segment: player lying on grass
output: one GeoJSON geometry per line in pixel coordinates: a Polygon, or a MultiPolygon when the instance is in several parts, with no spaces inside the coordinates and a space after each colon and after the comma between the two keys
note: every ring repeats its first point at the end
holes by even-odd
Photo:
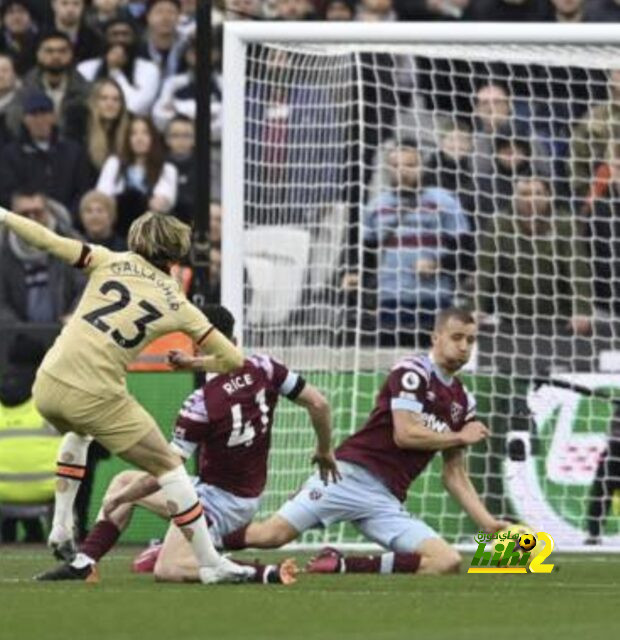
{"type": "Polygon", "coordinates": [[[510,525],[493,517],[484,506],[466,472],[464,449],[485,439],[490,431],[475,416],[475,400],[454,375],[468,362],[476,337],[477,325],[471,313],[457,309],[441,311],[436,318],[430,354],[404,358],[393,367],[376,400],[375,407],[361,430],[345,440],[335,451],[342,480],[325,487],[318,476],[312,476],[297,494],[281,507],[278,513],[263,522],[253,523],[223,538],[227,549],[241,549],[246,547],[273,548],[288,543],[310,528],[346,521],[350,522],[369,539],[390,551],[379,555],[346,557],[333,549],[326,549],[309,563],[307,569],[312,572],[415,572],[427,574],[456,573],[460,563],[460,555],[428,525],[406,511],[403,505],[409,486],[423,471],[438,451],[444,456],[442,478],[445,487],[482,530],[491,533],[510,525]]]}
{"type": "MultiPolygon", "coordinates": [[[[266,483],[271,431],[279,398],[283,396],[306,409],[317,437],[317,448],[313,460],[318,464],[320,477],[325,481],[337,479],[336,463],[331,448],[330,409],[323,395],[299,375],[268,356],[255,355],[245,360],[243,368],[233,373],[213,376],[202,387],[188,396],[177,418],[171,448],[185,459],[189,459],[200,445],[200,477],[196,486],[215,544],[220,544],[223,536],[249,523],[255,515],[266,483]]],[[[82,565],[99,561],[113,546],[130,522],[134,502],[161,516],[167,515],[165,499],[154,477],[135,471],[125,471],[116,476],[109,487],[97,522],[83,544],[73,564],[63,565],[49,573],[47,580],[83,579],[82,565]]],[[[198,566],[187,541],[175,525],[171,525],[158,556],[148,551],[145,562],[155,563],[155,577],[162,581],[198,581],[198,566]]],[[[277,567],[256,565],[255,582],[293,582],[296,569],[293,561],[286,561],[277,567]]],[[[230,339],[233,335],[234,319],[224,307],[214,305],[206,310],[213,325],[230,339]]],[[[178,368],[201,369],[201,359],[172,351],[172,361],[178,368]]]]}
{"type": "Polygon", "coordinates": [[[190,249],[190,228],[172,216],[146,212],[132,223],[128,236],[129,251],[120,253],[60,236],[24,217],[0,208],[0,222],[25,242],[83,270],[88,275],[88,282],[77,308],[41,364],[33,388],[33,397],[39,412],[65,436],[61,445],[57,470],[56,509],[50,542],[58,548],[72,541],[73,502],[84,473],[89,442],[94,438],[113,453],[156,477],[165,499],[168,512],[190,542],[198,561],[202,583],[252,579],[254,569],[237,565],[219,555],[213,546],[197,495],[179,455],[168,446],[155,421],[128,392],[125,383],[126,367],[154,338],[179,330],[192,337],[206,355],[201,363],[205,370],[226,373],[243,366],[243,356],[237,348],[210,324],[209,320],[185,298],[177,283],[169,274],[170,266],[184,257],[190,249]]]}

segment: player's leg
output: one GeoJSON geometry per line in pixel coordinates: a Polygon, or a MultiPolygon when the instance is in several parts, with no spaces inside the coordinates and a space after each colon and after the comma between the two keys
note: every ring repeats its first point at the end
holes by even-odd
{"type": "Polygon", "coordinates": [[[74,554],[74,506],[75,498],[86,472],[86,463],[89,445],[92,441],[92,437],[70,432],[64,435],[59,450],[57,458],[54,513],[52,527],[48,540],[48,544],[58,559],[67,559],[74,554]]]}
{"type": "Polygon", "coordinates": [[[348,513],[346,503],[347,489],[349,481],[348,467],[339,465],[342,477],[338,483],[331,483],[325,486],[317,474],[313,474],[306,482],[297,494],[287,501],[278,512],[263,522],[254,522],[243,528],[223,537],[224,548],[232,550],[249,547],[260,548],[277,548],[294,540],[303,532],[319,525],[324,526],[347,517],[348,513]]]}
{"type": "Polygon", "coordinates": [[[347,501],[349,505],[349,517],[339,519],[348,520],[368,538],[385,548],[386,552],[377,554],[345,556],[333,548],[326,548],[308,564],[307,571],[323,573],[448,573],[458,570],[460,557],[434,530],[419,519],[410,515],[399,502],[377,478],[361,467],[352,470],[345,488],[347,501]]]}
{"type": "MultiPolygon", "coordinates": [[[[199,562],[202,581],[206,583],[225,581],[244,581],[254,574],[247,568],[238,566],[218,554],[212,543],[195,490],[180,458],[172,452],[153,419],[130,395],[116,399],[101,399],[90,408],[87,416],[83,410],[79,416],[81,424],[89,424],[88,432],[100,441],[108,450],[156,477],[161,487],[168,512],[190,542],[199,562]]],[[[58,579],[49,572],[38,577],[42,579],[58,579]]],[[[85,564],[82,568],[85,574],[93,564],[85,564]]]]}
{"type": "Polygon", "coordinates": [[[191,545],[198,561],[202,582],[213,582],[225,580],[236,581],[243,581],[252,577],[253,573],[245,567],[241,567],[220,556],[212,542],[197,494],[188,474],[179,457],[173,453],[160,431],[156,428],[152,428],[135,444],[120,453],[122,458],[155,476],[161,487],[171,519],[180,529],[191,545]]]}
{"type": "MultiPolygon", "coordinates": [[[[198,564],[190,546],[186,539],[176,526],[171,524],[166,535],[162,548],[155,565],[154,573],[156,581],[165,582],[198,582],[200,578],[198,564]]],[[[296,580],[297,568],[293,560],[289,559],[277,565],[264,565],[257,562],[245,564],[256,571],[250,581],[262,584],[292,584],[296,580]]]]}
{"type": "Polygon", "coordinates": [[[253,522],[227,535],[223,536],[223,544],[225,549],[230,550],[240,550],[248,547],[265,549],[278,548],[296,539],[305,529],[303,528],[298,529],[294,526],[285,518],[278,514],[275,514],[266,520],[261,522],[253,522]]]}
{"type": "Polygon", "coordinates": [[[66,408],[77,406],[74,390],[39,370],[32,391],[32,395],[39,413],[61,433],[65,434],[58,452],[57,461],[55,496],[55,505],[52,528],[47,542],[58,559],[68,559],[74,555],[74,506],[75,498],[86,471],[86,463],[88,450],[92,437],[74,432],[75,425],[67,415],[66,408]]]}
{"type": "MultiPolygon", "coordinates": [[[[169,517],[163,492],[159,491],[134,503],[127,503],[120,505],[107,517],[100,511],[95,524],[84,541],[80,546],[80,554],[84,554],[89,560],[97,562],[113,548],[121,534],[130,524],[134,508],[136,504],[165,519],[169,517]]],[[[121,491],[126,486],[144,473],[139,471],[123,471],[115,476],[108,487],[104,499],[121,491]]]]}

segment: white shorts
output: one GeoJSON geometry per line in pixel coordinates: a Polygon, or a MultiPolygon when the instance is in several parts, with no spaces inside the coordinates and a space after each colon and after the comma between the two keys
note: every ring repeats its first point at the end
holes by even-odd
{"type": "Polygon", "coordinates": [[[198,496],[210,524],[209,528],[215,547],[222,548],[222,537],[248,524],[254,517],[259,507],[260,498],[246,498],[237,496],[215,486],[200,482],[199,478],[192,478],[198,496]]]}
{"type": "Polygon", "coordinates": [[[395,552],[410,553],[416,550],[424,540],[440,537],[434,530],[422,521],[408,513],[406,509],[381,481],[377,477],[361,466],[345,462],[339,460],[338,465],[342,478],[338,483],[331,483],[325,487],[317,472],[309,478],[298,493],[281,507],[278,513],[300,533],[318,525],[327,527],[331,524],[344,521],[351,522],[364,536],[386,548],[395,552]]]}

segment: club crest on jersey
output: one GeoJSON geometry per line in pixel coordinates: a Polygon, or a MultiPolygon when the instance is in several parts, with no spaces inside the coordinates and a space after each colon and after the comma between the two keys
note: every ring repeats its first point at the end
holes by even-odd
{"type": "Polygon", "coordinates": [[[308,495],[310,500],[315,501],[321,500],[322,494],[318,489],[312,489],[309,493],[308,495]]]}
{"type": "Polygon", "coordinates": [[[453,422],[458,422],[462,418],[463,414],[463,407],[459,404],[455,402],[451,402],[451,417],[453,422]]]}

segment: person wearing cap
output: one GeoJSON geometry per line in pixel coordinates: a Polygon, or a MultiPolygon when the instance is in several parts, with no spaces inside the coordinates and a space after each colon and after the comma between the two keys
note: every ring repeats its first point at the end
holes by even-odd
{"type": "Polygon", "coordinates": [[[2,23],[0,29],[0,52],[10,55],[14,61],[16,73],[21,77],[27,73],[36,64],[36,44],[38,36],[38,30],[32,15],[30,7],[26,0],[9,0],[1,4],[0,13],[2,23]]]}
{"type": "Polygon", "coordinates": [[[75,214],[81,197],[93,182],[90,165],[83,147],[74,141],[60,137],[56,124],[57,120],[54,110],[54,104],[47,94],[39,90],[32,90],[25,94],[22,104],[22,126],[19,138],[4,147],[2,161],[0,165],[0,204],[8,204],[14,192],[25,187],[35,189],[56,200],[75,214]]]}
{"type": "Polygon", "coordinates": [[[36,90],[45,92],[52,101],[57,120],[57,125],[62,135],[77,140],[83,140],[87,116],[87,101],[90,89],[89,85],[73,67],[73,53],[71,41],[66,34],[59,32],[49,32],[42,36],[37,49],[37,65],[24,77],[20,97],[22,101],[11,113],[11,127],[18,132],[22,115],[21,106],[26,95],[36,90]]]}
{"type": "Polygon", "coordinates": [[[105,28],[105,53],[100,57],[82,61],[77,68],[78,72],[86,81],[91,82],[109,77],[118,83],[123,93],[128,111],[135,115],[148,115],[155,100],[160,86],[160,72],[158,66],[153,62],[138,54],[138,38],[135,25],[132,21],[126,18],[116,18],[109,21],[105,28]]]}
{"type": "Polygon", "coordinates": [[[141,55],[155,63],[159,69],[163,80],[180,72],[183,68],[183,56],[185,48],[185,39],[179,30],[179,26],[181,15],[180,0],[150,0],[147,6],[146,20],[147,26],[142,43],[139,50],[141,55]]]}
{"type": "Polygon", "coordinates": [[[54,25],[57,30],[67,35],[72,43],[75,61],[81,61],[99,55],[103,48],[103,41],[100,35],[88,26],[84,20],[85,0],[52,0],[51,4],[54,15],[54,25]]]}
{"type": "Polygon", "coordinates": [[[61,441],[60,435],[47,423],[37,410],[32,399],[32,387],[37,369],[45,354],[45,349],[42,343],[26,334],[17,334],[8,348],[9,365],[3,373],[0,383],[0,543],[17,542],[17,525],[21,523],[25,531],[24,542],[40,543],[44,541],[44,534],[41,520],[31,506],[54,501],[56,454],[61,441]]]}

